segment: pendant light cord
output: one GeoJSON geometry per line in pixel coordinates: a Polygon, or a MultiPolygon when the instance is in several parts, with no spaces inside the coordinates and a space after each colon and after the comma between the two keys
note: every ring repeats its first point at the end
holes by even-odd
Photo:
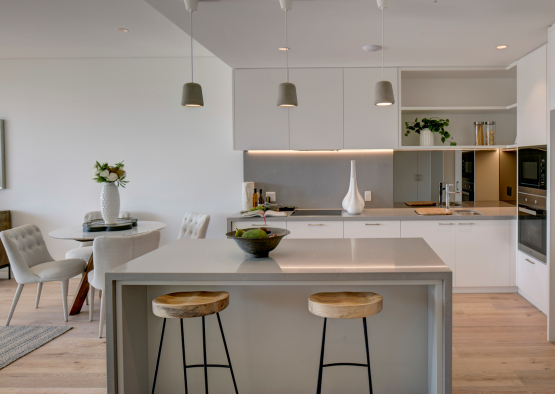
{"type": "Polygon", "coordinates": [[[191,62],[191,82],[193,82],[193,15],[193,10],[191,10],[190,13],[190,21],[191,29],[190,42],[191,62]]]}
{"type": "Polygon", "coordinates": [[[383,7],[381,8],[382,14],[382,81],[384,81],[384,50],[385,52],[384,43],[384,9],[383,7]]]}
{"type": "Polygon", "coordinates": [[[286,55],[286,82],[289,82],[289,78],[288,61],[288,54],[289,50],[287,40],[287,9],[285,9],[285,45],[286,51],[285,49],[286,55]]]}

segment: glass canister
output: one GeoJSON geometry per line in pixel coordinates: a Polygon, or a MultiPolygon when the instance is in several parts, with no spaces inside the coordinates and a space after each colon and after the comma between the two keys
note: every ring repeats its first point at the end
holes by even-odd
{"type": "Polygon", "coordinates": [[[485,131],[486,145],[495,145],[495,140],[496,128],[495,121],[489,121],[485,122],[485,131]]]}
{"type": "Polygon", "coordinates": [[[478,122],[474,122],[475,130],[475,145],[483,145],[485,144],[484,133],[484,122],[480,121],[476,121],[478,122]]]}

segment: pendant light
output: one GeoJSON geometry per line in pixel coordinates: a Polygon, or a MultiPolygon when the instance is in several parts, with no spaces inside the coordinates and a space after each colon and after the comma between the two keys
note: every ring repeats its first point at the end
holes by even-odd
{"type": "Polygon", "coordinates": [[[281,9],[285,11],[285,47],[282,47],[286,54],[286,82],[280,84],[278,90],[278,96],[277,105],[280,107],[295,107],[298,105],[297,98],[296,89],[295,85],[289,82],[288,58],[289,48],[287,44],[287,11],[291,9],[293,0],[280,0],[281,9]]]}
{"type": "Polygon", "coordinates": [[[382,80],[376,83],[375,87],[374,98],[374,104],[377,106],[389,106],[395,103],[393,88],[391,82],[385,80],[384,75],[384,54],[385,50],[384,43],[384,8],[387,8],[386,0],[377,0],[378,6],[381,10],[382,14],[382,80]]]}
{"type": "Polygon", "coordinates": [[[185,4],[186,8],[190,13],[190,20],[191,32],[190,36],[191,66],[191,82],[185,83],[183,87],[182,102],[182,106],[189,107],[203,107],[204,103],[203,98],[201,85],[193,82],[193,12],[197,10],[199,0],[185,0],[185,4]]]}

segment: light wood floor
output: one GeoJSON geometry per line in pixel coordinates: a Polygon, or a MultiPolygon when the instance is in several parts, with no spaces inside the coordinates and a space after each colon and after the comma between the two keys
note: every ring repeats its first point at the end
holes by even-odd
{"type": "MultiPolygon", "coordinates": [[[[517,294],[483,294],[469,295],[455,294],[454,298],[453,341],[453,393],[555,393],[555,345],[546,341],[547,318],[528,302],[517,294]]],[[[105,357],[105,340],[98,338],[99,303],[97,298],[94,323],[88,322],[88,307],[84,305],[82,314],[70,318],[69,323],[64,323],[62,317],[61,288],[59,283],[46,283],[43,288],[39,310],[34,309],[36,285],[26,285],[12,320],[12,325],[72,325],[73,329],[0,371],[0,394],[106,394],[105,357]]],[[[15,280],[0,279],[0,324],[4,324],[16,287],[15,280]]],[[[75,278],[70,283],[70,296],[76,291],[78,282],[75,278]]]]}

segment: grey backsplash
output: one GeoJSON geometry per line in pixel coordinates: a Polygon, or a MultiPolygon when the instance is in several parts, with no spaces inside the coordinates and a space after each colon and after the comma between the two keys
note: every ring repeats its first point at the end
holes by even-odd
{"type": "Polygon", "coordinates": [[[357,168],[357,176],[359,191],[364,198],[364,191],[372,191],[372,201],[366,203],[366,208],[384,208],[393,207],[393,151],[385,151],[353,152],[324,152],[318,151],[310,152],[288,151],[244,152],[244,181],[253,181],[257,189],[262,188],[264,192],[273,191],[277,193],[277,202],[282,205],[295,206],[302,209],[340,209],[342,201],[348,190],[350,178],[350,160],[356,160],[357,168]]]}

